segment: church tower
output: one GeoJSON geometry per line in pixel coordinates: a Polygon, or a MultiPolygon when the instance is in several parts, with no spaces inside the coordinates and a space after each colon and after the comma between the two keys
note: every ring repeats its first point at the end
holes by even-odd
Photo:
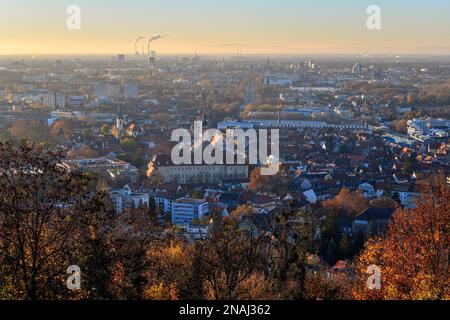
{"type": "Polygon", "coordinates": [[[207,114],[206,104],[205,102],[204,108],[202,120],[202,124],[203,130],[207,130],[209,128],[209,124],[208,122],[206,112],[207,114]]]}

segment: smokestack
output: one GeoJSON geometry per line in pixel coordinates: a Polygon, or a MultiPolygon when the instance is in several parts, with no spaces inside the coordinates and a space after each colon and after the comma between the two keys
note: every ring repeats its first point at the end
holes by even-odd
{"type": "Polygon", "coordinates": [[[138,45],[140,41],[144,39],[145,37],[146,36],[142,36],[138,37],[135,41],[135,49],[136,55],[139,55],[138,45]]]}
{"type": "Polygon", "coordinates": [[[148,41],[148,56],[149,62],[150,64],[151,53],[150,49],[150,45],[152,42],[164,37],[168,34],[165,33],[163,34],[159,34],[155,36],[151,37],[150,38],[148,41]]]}

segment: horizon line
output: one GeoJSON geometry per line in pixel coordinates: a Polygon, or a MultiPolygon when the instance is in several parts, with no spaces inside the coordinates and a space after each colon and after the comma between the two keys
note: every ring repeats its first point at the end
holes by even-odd
{"type": "MultiPolygon", "coordinates": [[[[224,56],[233,57],[272,56],[431,56],[450,57],[450,52],[437,53],[427,52],[402,52],[380,53],[358,52],[329,52],[325,53],[315,52],[285,52],[251,53],[253,52],[244,53],[216,52],[202,53],[197,51],[197,53],[190,52],[170,53],[163,53],[157,54],[157,57],[174,56],[224,56]]],[[[133,52],[125,53],[127,52],[106,52],[104,53],[4,53],[6,54],[0,53],[0,57],[22,57],[26,56],[33,57],[39,56],[43,57],[48,56],[80,56],[103,57],[116,57],[119,55],[131,56],[137,58],[147,58],[147,55],[137,55],[133,52]]]]}

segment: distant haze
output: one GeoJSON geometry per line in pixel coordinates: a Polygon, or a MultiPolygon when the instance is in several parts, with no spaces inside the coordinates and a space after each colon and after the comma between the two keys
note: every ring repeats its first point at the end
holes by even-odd
{"type": "Polygon", "coordinates": [[[168,32],[167,36],[151,44],[153,49],[159,54],[193,54],[196,49],[199,54],[317,54],[349,53],[386,54],[450,54],[450,0],[413,1],[399,0],[377,0],[373,1],[357,0],[319,0],[313,1],[291,0],[229,0],[225,1],[211,0],[129,0],[125,1],[111,0],[0,0],[0,55],[31,54],[134,54],[136,38],[143,35],[152,36],[168,32]],[[366,8],[374,3],[381,8],[382,30],[371,31],[366,28],[366,8]],[[81,8],[81,30],[67,30],[66,25],[66,8],[73,3],[81,8]]]}

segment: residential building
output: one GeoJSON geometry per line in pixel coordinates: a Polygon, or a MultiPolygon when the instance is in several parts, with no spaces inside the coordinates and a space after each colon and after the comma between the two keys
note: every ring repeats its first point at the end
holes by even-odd
{"type": "Polygon", "coordinates": [[[361,232],[369,236],[379,235],[384,233],[388,224],[389,220],[396,209],[390,208],[380,208],[372,207],[357,215],[353,221],[352,228],[354,234],[361,232]]]}
{"type": "Polygon", "coordinates": [[[65,102],[65,96],[60,94],[54,93],[51,93],[43,95],[43,104],[51,110],[55,110],[64,109],[66,105],[65,102]]]}
{"type": "Polygon", "coordinates": [[[142,207],[147,207],[148,209],[149,203],[149,194],[147,193],[133,192],[129,186],[125,185],[123,188],[117,189],[112,189],[108,192],[113,203],[116,209],[116,212],[119,213],[128,208],[136,209],[142,207]]]}
{"type": "Polygon", "coordinates": [[[172,224],[179,224],[192,223],[196,220],[199,221],[203,220],[203,218],[209,211],[209,206],[207,201],[203,199],[180,198],[172,202],[171,218],[172,224]]]}

